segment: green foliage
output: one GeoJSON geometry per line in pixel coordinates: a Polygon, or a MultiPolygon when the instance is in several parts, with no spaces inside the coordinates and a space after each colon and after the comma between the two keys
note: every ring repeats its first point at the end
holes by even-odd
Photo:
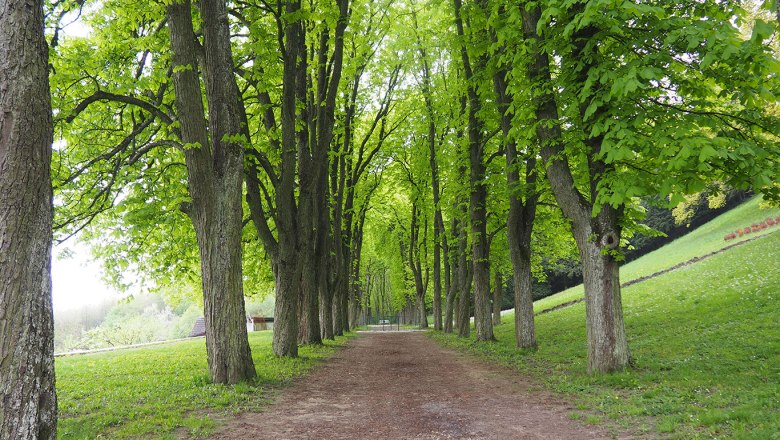
{"type": "Polygon", "coordinates": [[[124,350],[106,353],[56,358],[59,413],[58,436],[64,439],[123,438],[174,438],[184,431],[190,436],[202,436],[212,433],[222,415],[258,409],[269,402],[269,387],[278,387],[305,373],[315,365],[329,356],[352,335],[332,341],[326,341],[324,346],[315,347],[307,346],[300,348],[301,357],[295,359],[274,357],[271,348],[271,331],[250,333],[249,339],[258,375],[255,382],[229,386],[215,385],[208,382],[205,344],[202,338],[150,347],[124,350]]]}
{"type": "MultiPolygon", "coordinates": [[[[449,346],[473,352],[492,360],[510,365],[537,378],[551,388],[574,400],[578,409],[588,411],[588,423],[602,423],[622,431],[649,430],[652,437],[664,435],[673,438],[771,438],[780,428],[776,410],[780,395],[780,382],[774,380],[780,372],[780,331],[776,324],[780,304],[776,297],[780,283],[780,267],[775,263],[780,256],[780,234],[775,233],[690,266],[624,289],[623,300],[627,332],[630,336],[635,367],[625,372],[598,376],[588,376],[585,344],[584,305],[580,304],[537,317],[536,326],[540,347],[536,353],[515,350],[512,324],[496,327],[497,344],[474,344],[472,340],[434,333],[434,338],[449,346]]],[[[662,249],[644,258],[665,261],[668,253],[662,249]]]]}
{"type": "Polygon", "coordinates": [[[158,295],[139,295],[112,303],[108,302],[101,305],[83,308],[58,315],[58,323],[55,327],[55,351],[61,353],[77,350],[85,350],[145,343],[188,336],[197,318],[203,315],[202,307],[193,301],[180,302],[173,309],[158,295]]]}

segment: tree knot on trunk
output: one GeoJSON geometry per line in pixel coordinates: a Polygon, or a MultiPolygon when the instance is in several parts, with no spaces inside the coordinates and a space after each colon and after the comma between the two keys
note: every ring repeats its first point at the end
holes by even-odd
{"type": "Polygon", "coordinates": [[[193,206],[191,202],[181,202],[179,206],[179,210],[189,216],[192,216],[193,212],[193,206]]]}
{"type": "Polygon", "coordinates": [[[616,249],[619,244],[619,238],[615,232],[610,231],[601,236],[601,245],[605,248],[611,250],[616,249]]]}

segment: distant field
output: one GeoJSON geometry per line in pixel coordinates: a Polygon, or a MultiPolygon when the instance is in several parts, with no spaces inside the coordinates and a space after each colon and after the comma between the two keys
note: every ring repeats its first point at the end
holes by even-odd
{"type": "MultiPolygon", "coordinates": [[[[703,439],[707,438],[780,439],[780,235],[779,231],[699,262],[624,289],[623,300],[627,332],[635,367],[626,372],[594,377],[587,375],[584,305],[581,303],[536,317],[537,335],[541,347],[535,352],[521,352],[515,349],[513,315],[508,315],[496,329],[497,343],[474,344],[473,340],[437,333],[432,336],[441,342],[517,368],[536,377],[552,389],[567,394],[577,405],[569,417],[593,424],[605,424],[616,431],[640,434],[653,438],[703,439]]],[[[768,216],[767,211],[758,211],[754,200],[716,219],[688,235],[626,266],[623,281],[654,272],[724,246],[723,235],[737,227],[768,216]]],[[[537,303],[537,310],[576,298],[571,290],[537,303]]]]}
{"type": "Polygon", "coordinates": [[[60,415],[58,434],[61,439],[174,438],[207,434],[216,426],[215,417],[250,409],[255,409],[264,404],[273,388],[303,374],[319,361],[326,358],[348,339],[343,337],[322,347],[301,347],[299,359],[287,359],[274,356],[271,349],[271,331],[249,333],[249,340],[258,374],[256,383],[225,386],[211,385],[208,380],[205,343],[203,338],[154,346],[104,353],[56,358],[57,387],[60,415]]]}
{"type": "MultiPolygon", "coordinates": [[[[780,231],[780,225],[776,225],[762,232],[752,233],[732,241],[724,241],[724,236],[739,227],[749,226],[754,223],[763,221],[768,217],[780,216],[780,209],[760,209],[761,197],[756,197],[719,216],[709,222],[653,252],[624,265],[621,269],[620,275],[622,283],[663,270],[696,257],[704,255],[741,241],[745,241],[765,233],[780,231]]],[[[584,297],[584,291],[581,284],[559,293],[535,302],[533,309],[537,312],[584,297]]]]}

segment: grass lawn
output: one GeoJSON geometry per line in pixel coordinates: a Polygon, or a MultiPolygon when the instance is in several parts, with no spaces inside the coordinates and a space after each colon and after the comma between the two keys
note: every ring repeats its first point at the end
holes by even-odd
{"type": "Polygon", "coordinates": [[[204,338],[155,346],[104,353],[56,358],[57,388],[59,403],[59,437],[65,439],[130,438],[176,438],[183,435],[196,436],[211,433],[217,425],[214,416],[258,408],[267,402],[272,390],[309,370],[319,361],[326,358],[354,334],[331,341],[320,347],[301,347],[299,359],[276,358],[271,349],[272,332],[250,332],[249,340],[258,375],[256,382],[229,386],[209,384],[204,338]]]}
{"type": "MultiPolygon", "coordinates": [[[[776,225],[767,230],[746,235],[731,241],[724,241],[724,236],[740,227],[748,227],[752,224],[763,221],[768,217],[775,217],[780,216],[780,209],[760,209],[759,205],[762,201],[761,197],[757,196],[726,212],[698,228],[657,250],[641,257],[621,267],[621,282],[625,282],[663,270],[689,260],[718,250],[738,242],[745,241],[765,233],[780,230],[780,225],[776,225]]],[[[582,284],[535,302],[534,307],[535,312],[549,309],[557,305],[583,298],[584,292],[582,284]]]]}
{"type": "MultiPolygon", "coordinates": [[[[536,317],[539,351],[522,352],[514,348],[514,319],[510,314],[495,330],[499,342],[476,344],[473,340],[433,332],[432,337],[448,346],[467,350],[489,359],[510,365],[537,378],[554,390],[567,394],[579,410],[570,413],[571,418],[651,437],[695,439],[701,438],[780,439],[780,231],[694,264],[624,289],[623,302],[629,344],[636,366],[626,372],[592,377],[587,375],[584,303],[536,317]]],[[[673,264],[713,249],[731,227],[720,217],[703,232],[679,240],[635,262],[629,273],[639,276],[673,264]]],[[[733,227],[748,221],[742,216],[733,227]]],[[[745,212],[732,212],[730,216],[737,217],[745,212]]]]}

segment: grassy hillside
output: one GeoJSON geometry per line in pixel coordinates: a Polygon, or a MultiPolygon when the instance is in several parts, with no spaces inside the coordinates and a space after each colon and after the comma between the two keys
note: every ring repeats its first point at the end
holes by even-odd
{"type": "MultiPolygon", "coordinates": [[[[760,209],[761,197],[755,197],[750,200],[719,216],[707,223],[676,240],[655,251],[641,257],[621,267],[621,282],[625,282],[666,269],[696,257],[710,253],[739,242],[749,240],[759,235],[780,229],[780,225],[776,225],[765,231],[746,235],[735,240],[724,241],[724,236],[738,228],[749,226],[754,223],[763,221],[768,217],[780,216],[780,209],[760,209]]],[[[538,301],[534,304],[536,313],[573,300],[582,298],[584,294],[583,287],[579,285],[538,301]]]]}
{"type": "Polygon", "coordinates": [[[209,384],[204,338],[155,346],[96,354],[57,358],[56,364],[59,417],[59,439],[179,438],[183,436],[207,434],[216,426],[214,415],[258,408],[265,403],[272,388],[304,373],[320,360],[326,358],[345,342],[347,338],[340,338],[335,342],[327,342],[324,347],[301,347],[299,359],[276,358],[271,351],[272,332],[250,332],[249,340],[258,374],[256,383],[225,386],[209,384]]]}
{"type": "MultiPolygon", "coordinates": [[[[509,365],[533,375],[553,389],[570,395],[579,410],[570,413],[572,418],[582,418],[588,423],[605,423],[618,431],[627,431],[649,437],[694,438],[780,439],[780,254],[780,228],[774,227],[771,234],[696,263],[624,289],[623,300],[627,332],[635,367],[626,372],[595,377],[587,376],[584,304],[578,304],[536,317],[537,335],[540,346],[537,352],[520,352],[514,348],[514,327],[512,315],[496,328],[497,343],[475,345],[473,341],[442,334],[432,335],[439,341],[509,365]]],[[[738,226],[751,223],[753,202],[727,213],[693,233],[627,266],[623,281],[659,270],[723,246],[723,235],[738,226]]],[[[551,297],[543,307],[568,301],[551,297]]],[[[759,211],[758,218],[766,218],[768,211],[759,211]]]]}

